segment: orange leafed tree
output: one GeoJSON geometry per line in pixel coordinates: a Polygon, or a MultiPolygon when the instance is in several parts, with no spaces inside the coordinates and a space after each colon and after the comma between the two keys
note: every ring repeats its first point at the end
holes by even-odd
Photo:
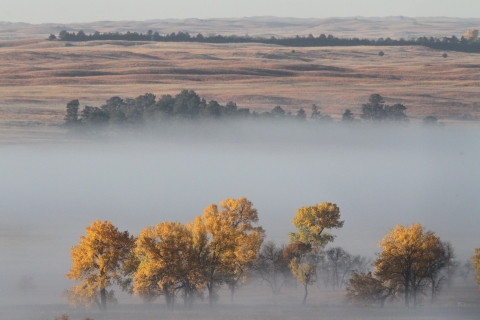
{"type": "Polygon", "coordinates": [[[412,293],[414,306],[417,304],[417,296],[430,280],[432,272],[437,272],[445,259],[445,252],[444,247],[439,237],[435,236],[434,232],[425,230],[420,224],[413,224],[407,227],[398,225],[387,234],[378,245],[383,249],[374,263],[375,271],[375,276],[382,281],[392,281],[403,286],[405,304],[408,308],[412,293]]]}
{"type": "Polygon", "coordinates": [[[136,242],[135,252],[139,263],[137,270],[134,276],[134,292],[144,300],[149,301],[163,294],[166,299],[167,308],[173,311],[176,291],[183,288],[185,305],[192,306],[194,294],[205,286],[205,280],[202,264],[205,252],[206,236],[202,228],[196,228],[194,223],[186,226],[177,222],[163,222],[154,227],[148,227],[142,230],[136,242]]]}
{"type": "Polygon", "coordinates": [[[226,199],[220,203],[220,209],[215,203],[205,208],[203,216],[196,222],[203,224],[208,238],[206,259],[205,264],[206,283],[209,294],[209,302],[211,306],[215,299],[216,289],[222,283],[227,282],[232,292],[232,298],[235,289],[239,282],[246,280],[248,266],[255,262],[258,253],[264,238],[264,231],[260,226],[256,226],[258,219],[258,213],[250,201],[245,198],[237,199],[226,199]]]}
{"type": "Polygon", "coordinates": [[[475,254],[476,255],[472,256],[472,263],[476,276],[476,281],[479,287],[480,287],[480,248],[476,248],[475,250],[475,254]]]}
{"type": "Polygon", "coordinates": [[[71,249],[72,267],[66,277],[75,281],[82,283],[64,292],[64,295],[71,305],[83,304],[88,307],[94,304],[98,305],[101,310],[106,310],[107,301],[115,301],[113,290],[107,291],[108,287],[115,283],[123,285],[126,280],[123,274],[123,263],[128,260],[131,256],[134,243],[134,237],[129,235],[127,231],[121,232],[112,224],[108,221],[103,222],[96,220],[87,227],[85,236],[80,236],[80,240],[79,244],[71,249]]]}
{"type": "Polygon", "coordinates": [[[290,245],[285,249],[296,253],[289,266],[293,274],[299,282],[304,285],[304,292],[303,305],[305,305],[308,294],[308,285],[314,284],[317,266],[319,262],[319,253],[328,243],[333,241],[335,237],[326,230],[343,228],[344,221],[340,221],[340,208],[335,204],[324,202],[310,206],[304,206],[296,211],[296,215],[292,221],[297,231],[296,233],[290,233],[290,245]]]}
{"type": "Polygon", "coordinates": [[[479,30],[475,29],[470,29],[466,31],[465,38],[470,41],[474,41],[478,39],[479,35],[479,30]]]}

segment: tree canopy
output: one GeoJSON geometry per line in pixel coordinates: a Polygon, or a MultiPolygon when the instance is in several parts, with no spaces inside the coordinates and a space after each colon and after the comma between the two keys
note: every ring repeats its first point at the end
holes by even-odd
{"type": "Polygon", "coordinates": [[[439,238],[431,231],[427,231],[424,227],[419,224],[413,224],[407,227],[398,225],[387,234],[378,245],[383,249],[374,263],[376,277],[383,281],[392,281],[397,284],[403,286],[405,306],[408,307],[411,299],[410,293],[412,293],[414,306],[417,306],[417,296],[426,286],[432,274],[444,267],[445,254],[445,250],[443,245],[439,238]]]}
{"type": "Polygon", "coordinates": [[[290,240],[290,244],[286,249],[294,253],[289,266],[297,280],[304,285],[304,292],[303,304],[305,304],[308,294],[308,286],[314,283],[318,264],[320,259],[319,254],[321,250],[330,242],[334,241],[334,236],[327,232],[326,230],[342,228],[345,221],[340,221],[340,210],[335,204],[325,202],[311,206],[305,206],[297,210],[296,215],[293,219],[292,222],[298,232],[289,234],[290,240]]]}
{"type": "Polygon", "coordinates": [[[86,236],[81,236],[79,244],[71,249],[72,267],[66,277],[77,282],[82,282],[80,285],[74,286],[69,290],[64,293],[69,303],[73,305],[82,304],[89,306],[96,303],[102,311],[106,309],[107,301],[114,301],[114,295],[113,291],[107,292],[107,288],[116,283],[121,285],[125,280],[123,272],[123,264],[130,257],[134,243],[134,239],[127,231],[121,232],[108,221],[102,222],[96,219],[91,225],[86,228],[86,236]]]}

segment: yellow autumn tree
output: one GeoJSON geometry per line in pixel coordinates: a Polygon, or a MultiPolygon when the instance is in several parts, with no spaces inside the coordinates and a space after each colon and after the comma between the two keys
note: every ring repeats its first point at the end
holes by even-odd
{"type": "Polygon", "coordinates": [[[470,29],[466,31],[465,38],[470,41],[476,41],[478,38],[479,34],[479,30],[475,29],[470,29]]]}
{"type": "Polygon", "coordinates": [[[94,304],[98,305],[101,310],[106,310],[107,301],[115,301],[113,290],[107,292],[107,288],[115,283],[122,286],[125,279],[123,272],[123,263],[130,258],[134,244],[134,237],[129,235],[127,231],[121,232],[112,224],[108,221],[103,222],[96,220],[90,224],[86,229],[86,236],[80,236],[80,240],[79,244],[71,249],[72,267],[66,277],[75,281],[82,283],[64,292],[64,295],[72,306],[83,304],[88,307],[94,304]]]}
{"type": "Polygon", "coordinates": [[[247,274],[247,268],[255,261],[264,238],[264,230],[259,226],[255,226],[258,221],[258,213],[250,201],[245,198],[238,199],[226,199],[220,203],[220,208],[215,204],[210,205],[204,210],[204,214],[197,222],[204,225],[205,231],[208,237],[207,254],[205,261],[205,266],[206,282],[209,295],[209,302],[211,306],[216,298],[216,290],[222,283],[228,282],[233,295],[235,289],[240,281],[245,281],[247,274]]]}
{"type": "Polygon", "coordinates": [[[478,286],[480,287],[480,248],[476,248],[475,250],[475,254],[476,255],[472,256],[472,263],[476,277],[476,281],[478,286]]]}
{"type": "Polygon", "coordinates": [[[334,241],[334,236],[325,230],[342,228],[345,221],[340,221],[340,211],[339,207],[331,203],[324,202],[310,206],[305,206],[297,210],[296,215],[292,221],[297,231],[296,233],[290,233],[290,243],[306,249],[301,250],[291,261],[289,265],[298,282],[304,284],[304,292],[303,305],[305,304],[308,294],[308,286],[314,283],[317,268],[319,260],[319,253],[328,243],[334,241]]]}
{"type": "Polygon", "coordinates": [[[202,262],[206,240],[205,234],[193,234],[196,230],[193,225],[185,226],[177,222],[158,223],[156,227],[148,227],[142,230],[136,242],[135,254],[139,262],[134,278],[133,291],[143,299],[149,301],[161,295],[165,296],[167,308],[173,311],[175,299],[175,292],[183,288],[185,305],[190,306],[193,301],[193,295],[205,285],[202,262]]]}
{"type": "Polygon", "coordinates": [[[398,225],[387,234],[378,245],[383,249],[374,263],[376,277],[383,281],[390,281],[403,287],[405,304],[407,308],[413,295],[414,307],[417,303],[417,296],[428,283],[431,277],[431,272],[438,272],[441,265],[445,259],[445,250],[440,238],[436,237],[432,231],[428,231],[419,224],[413,224],[407,227],[398,225]]]}

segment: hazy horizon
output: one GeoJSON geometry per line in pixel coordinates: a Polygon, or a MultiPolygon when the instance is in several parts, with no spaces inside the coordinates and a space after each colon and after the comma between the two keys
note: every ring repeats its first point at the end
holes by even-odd
{"type": "Polygon", "coordinates": [[[358,17],[389,17],[394,16],[417,17],[439,17],[480,18],[480,2],[467,0],[455,2],[444,0],[408,0],[394,3],[377,0],[368,0],[360,2],[355,0],[328,0],[317,3],[305,0],[289,0],[280,2],[272,0],[258,2],[248,0],[240,2],[235,1],[203,0],[193,2],[188,0],[167,0],[160,3],[154,0],[122,1],[113,6],[110,1],[104,0],[67,1],[53,0],[38,1],[34,0],[3,0],[0,21],[10,22],[39,23],[79,23],[103,21],[140,21],[158,19],[179,19],[200,18],[198,19],[257,17],[267,16],[301,18],[358,17]]]}

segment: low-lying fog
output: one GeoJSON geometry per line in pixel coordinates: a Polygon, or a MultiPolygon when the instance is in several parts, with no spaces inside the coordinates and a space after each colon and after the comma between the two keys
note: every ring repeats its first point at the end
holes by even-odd
{"type": "Polygon", "coordinates": [[[166,220],[186,222],[201,214],[206,206],[228,198],[248,197],[258,210],[261,224],[266,230],[268,239],[281,243],[288,243],[288,232],[294,230],[291,221],[297,208],[325,201],[336,203],[340,208],[345,224],[343,229],[334,231],[337,237],[334,243],[352,253],[373,257],[378,250],[377,243],[395,225],[419,222],[446,241],[451,241],[460,259],[467,259],[480,244],[479,222],[480,196],[480,127],[464,127],[427,128],[422,126],[372,128],[283,124],[213,124],[191,128],[170,129],[159,132],[157,139],[104,139],[96,143],[73,140],[57,145],[0,145],[0,215],[0,304],[39,303],[64,303],[60,293],[72,283],[64,278],[70,267],[70,247],[76,245],[86,226],[96,219],[109,220],[120,229],[136,234],[143,228],[166,220]],[[31,283],[35,286],[30,295],[28,288],[31,283]]]}

